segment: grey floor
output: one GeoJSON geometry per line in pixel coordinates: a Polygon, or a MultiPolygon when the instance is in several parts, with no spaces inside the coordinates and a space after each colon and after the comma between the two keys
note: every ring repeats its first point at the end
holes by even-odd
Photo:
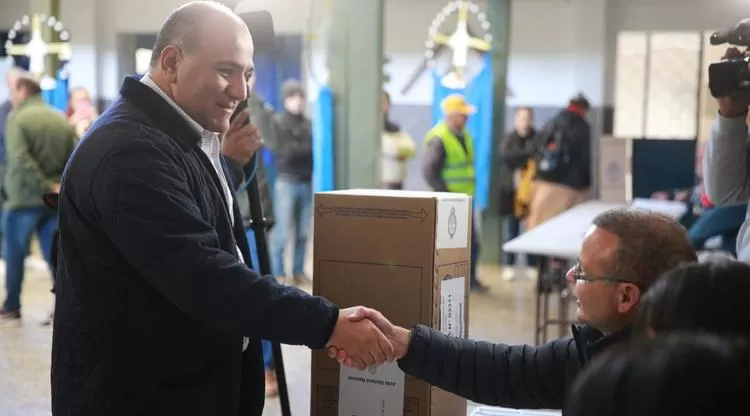
{"type": "MultiPolygon", "coordinates": [[[[49,291],[50,285],[44,266],[38,260],[32,259],[27,263],[27,274],[22,301],[25,310],[21,327],[0,327],[0,416],[36,416],[49,415],[50,385],[49,380],[51,329],[39,327],[38,323],[48,311],[52,301],[49,291]]],[[[509,282],[500,279],[500,268],[491,266],[482,266],[480,278],[492,287],[488,294],[472,295],[470,302],[470,334],[471,338],[514,343],[524,343],[533,341],[534,296],[532,280],[527,278],[509,282]]],[[[301,347],[284,347],[283,350],[293,415],[309,415],[310,376],[309,371],[310,351],[301,347]]],[[[272,399],[267,401],[265,415],[280,415],[278,400],[272,399]]],[[[0,276],[0,287],[4,288],[4,279],[0,276]]],[[[1,275],[5,267],[0,267],[1,275]]]]}

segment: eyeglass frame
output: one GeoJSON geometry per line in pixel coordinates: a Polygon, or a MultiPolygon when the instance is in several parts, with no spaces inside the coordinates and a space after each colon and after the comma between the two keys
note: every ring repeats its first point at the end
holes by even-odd
{"type": "Polygon", "coordinates": [[[572,275],[575,281],[595,282],[599,281],[613,283],[625,283],[634,285],[640,289],[643,293],[644,290],[642,286],[638,283],[628,280],[607,276],[591,276],[584,274],[581,268],[581,264],[578,260],[571,268],[568,273],[572,273],[572,275]]]}

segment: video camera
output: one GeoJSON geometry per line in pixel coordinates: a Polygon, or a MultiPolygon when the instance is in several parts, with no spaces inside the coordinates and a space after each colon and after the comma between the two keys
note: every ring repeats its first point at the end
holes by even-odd
{"type": "MultiPolygon", "coordinates": [[[[708,71],[709,79],[709,89],[713,98],[719,98],[726,97],[738,92],[750,91],[750,57],[745,56],[741,57],[725,59],[711,64],[708,71]]],[[[713,45],[730,44],[736,46],[744,46],[746,50],[750,50],[750,18],[746,18],[737,23],[734,27],[713,33],[710,38],[710,43],[713,45]]]]}

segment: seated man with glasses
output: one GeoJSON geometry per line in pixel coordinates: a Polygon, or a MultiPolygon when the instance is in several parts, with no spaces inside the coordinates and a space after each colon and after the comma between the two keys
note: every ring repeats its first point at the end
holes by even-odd
{"type": "MultiPolygon", "coordinates": [[[[561,409],[567,392],[575,378],[590,359],[602,351],[629,338],[636,311],[644,293],[659,276],[680,264],[697,261],[696,253],[683,226],[668,217],[645,210],[624,208],[607,211],[596,217],[582,244],[578,263],[566,274],[577,298],[577,319],[580,323],[572,327],[573,337],[556,340],[540,346],[501,344],[448,337],[437,330],[419,324],[410,330],[395,326],[374,311],[365,309],[350,319],[370,318],[391,339],[399,358],[399,366],[405,373],[480,404],[525,409],[561,409]]],[[[346,364],[348,360],[346,351],[330,349],[328,353],[346,364]]]]}

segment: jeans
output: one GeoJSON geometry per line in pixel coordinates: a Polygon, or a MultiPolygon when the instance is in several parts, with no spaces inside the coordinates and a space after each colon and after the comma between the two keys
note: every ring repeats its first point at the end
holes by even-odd
{"type": "Polygon", "coordinates": [[[24,275],[25,261],[30,245],[32,234],[36,232],[44,259],[51,268],[52,262],[52,241],[58,226],[57,219],[57,214],[53,209],[46,207],[39,207],[4,210],[1,217],[4,245],[3,243],[4,256],[6,263],[6,299],[3,307],[4,311],[12,312],[20,310],[21,306],[20,301],[21,289],[24,275]]]}
{"type": "Polygon", "coordinates": [[[716,206],[705,210],[695,220],[689,228],[689,237],[696,250],[702,250],[704,245],[707,240],[718,235],[722,237],[722,250],[729,252],[736,256],[736,243],[737,235],[741,226],[745,219],[747,208],[747,204],[740,204],[728,206],[716,206]]]}
{"type": "MultiPolygon", "coordinates": [[[[258,255],[254,232],[252,228],[246,228],[246,237],[248,241],[249,249],[254,270],[259,273],[259,255],[258,255]]],[[[266,340],[262,340],[262,347],[264,366],[266,370],[274,369],[273,357],[271,343],[266,340]]]]}
{"type": "Polygon", "coordinates": [[[286,276],[286,271],[284,263],[284,253],[287,239],[290,235],[293,228],[295,229],[294,242],[294,251],[292,276],[304,276],[304,263],[311,218],[312,200],[312,186],[310,182],[298,182],[280,176],[276,178],[274,197],[274,208],[275,224],[272,231],[270,249],[272,273],[276,276],[286,276]]]}
{"type": "MultiPolygon", "coordinates": [[[[521,221],[511,214],[506,216],[502,217],[503,224],[502,231],[502,238],[501,245],[517,237],[521,234],[521,221]]],[[[517,266],[517,254],[510,252],[503,252],[504,259],[502,265],[510,267],[517,266]]],[[[526,266],[531,267],[536,267],[537,263],[537,257],[528,253],[526,256],[526,266]]]]}
{"type": "MultiPolygon", "coordinates": [[[[502,242],[503,244],[519,236],[520,234],[520,222],[514,215],[508,215],[503,217],[502,238],[502,242]]],[[[503,265],[506,266],[511,267],[516,265],[516,254],[511,252],[504,252],[504,258],[503,265]]]]}

